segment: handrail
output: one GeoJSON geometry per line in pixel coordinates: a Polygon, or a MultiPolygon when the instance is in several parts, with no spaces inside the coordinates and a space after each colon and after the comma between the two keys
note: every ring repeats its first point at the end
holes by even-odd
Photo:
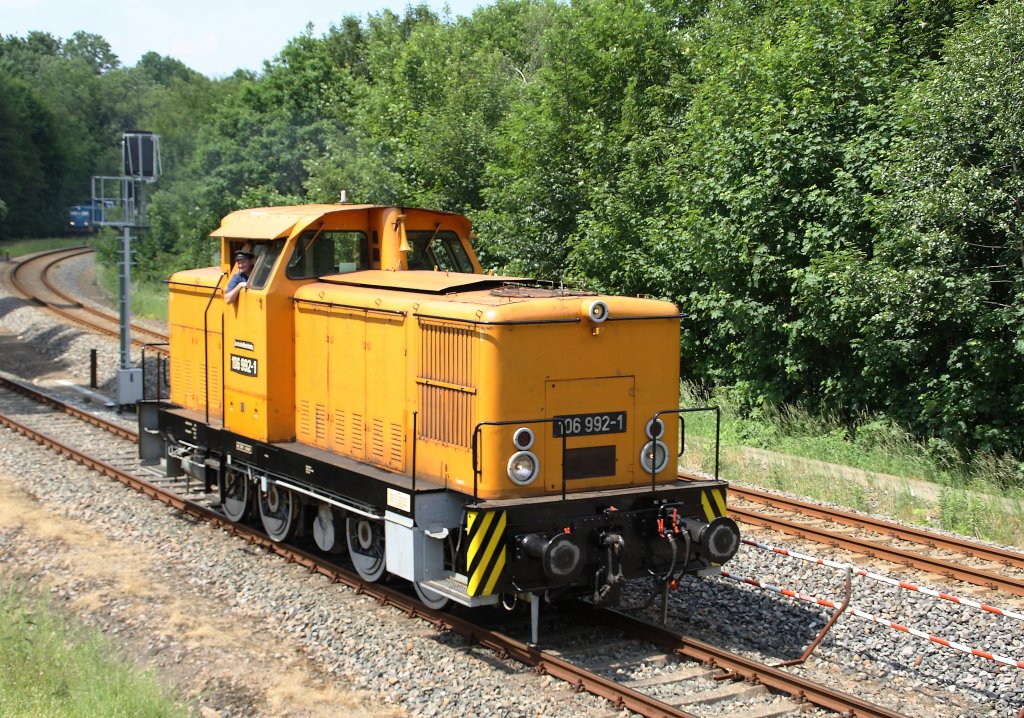
{"type": "MultiPolygon", "coordinates": [[[[583,319],[579,317],[557,319],[512,320],[488,321],[419,313],[413,313],[414,317],[468,324],[490,326],[507,326],[576,323],[580,323],[583,319]]],[[[681,314],[642,316],[610,316],[604,321],[635,321],[681,319],[687,315],[681,314]]]]}
{"type": "Polygon", "coordinates": [[[226,313],[222,312],[220,316],[221,320],[221,326],[220,326],[222,350],[221,355],[221,375],[220,379],[221,395],[221,426],[226,427],[226,374],[228,363],[226,360],[229,350],[225,341],[226,333],[225,317],[226,313]]]}
{"type": "MultiPolygon", "coordinates": [[[[216,284],[211,292],[210,296],[204,311],[204,392],[206,419],[207,426],[209,423],[210,417],[209,394],[209,343],[208,320],[208,312],[213,300],[216,296],[222,280],[227,276],[227,272],[222,272],[216,284]]],[[[222,350],[224,346],[223,335],[223,316],[222,319],[222,350]]],[[[222,380],[221,384],[223,389],[223,355],[222,358],[222,380]]]]}
{"type": "Polygon", "coordinates": [[[623,321],[665,320],[670,319],[684,319],[687,315],[683,313],[677,313],[675,314],[640,316],[615,316],[609,315],[604,321],[608,322],[623,321]]]}
{"type": "MultiPolygon", "coordinates": [[[[146,379],[146,347],[168,346],[170,342],[151,342],[143,344],[141,361],[142,367],[142,378],[143,398],[145,401],[146,379]]],[[[157,393],[156,398],[157,403],[161,403],[161,358],[159,352],[156,356],[157,360],[157,368],[156,389],[157,393]]]]}
{"type": "Polygon", "coordinates": [[[417,474],[416,468],[417,450],[417,429],[418,411],[412,411],[412,433],[411,482],[412,486],[411,495],[410,516],[415,523],[416,507],[416,496],[417,474]]]}
{"type": "Polygon", "coordinates": [[[447,316],[425,314],[414,312],[413,316],[417,318],[431,319],[456,323],[489,326],[505,326],[578,323],[582,321],[580,317],[561,319],[514,320],[496,321],[485,321],[447,316]]]}
{"type": "MultiPolygon", "coordinates": [[[[715,470],[714,475],[715,479],[719,480],[720,442],[720,428],[721,412],[720,407],[712,406],[657,411],[652,420],[657,420],[664,414],[678,414],[681,426],[679,455],[685,450],[685,419],[682,414],[706,411],[715,411],[716,419],[715,456],[715,470]]],[[[656,464],[652,460],[651,465],[652,492],[656,489],[656,464]]],[[[657,438],[652,438],[653,442],[657,438]]]]}
{"type": "MultiPolygon", "coordinates": [[[[193,282],[173,281],[175,280],[169,278],[162,281],[169,286],[174,285],[198,290],[206,289],[206,285],[193,282]]],[[[225,273],[221,273],[221,278],[227,274],[225,273]]],[[[218,281],[218,285],[215,285],[215,290],[219,285],[219,279],[218,281]]]]}
{"type": "Polygon", "coordinates": [[[406,316],[407,312],[403,310],[383,309],[375,307],[369,307],[326,301],[321,301],[303,298],[293,297],[290,299],[296,304],[302,303],[321,306],[325,306],[329,308],[335,308],[346,309],[355,311],[372,312],[393,315],[406,316]]]}
{"type": "MultiPolygon", "coordinates": [[[[479,422],[475,425],[472,436],[473,496],[474,504],[479,502],[478,491],[481,472],[480,457],[482,453],[482,427],[487,426],[496,426],[542,424],[554,424],[560,417],[546,418],[479,422]]],[[[664,414],[678,414],[681,425],[680,440],[681,454],[685,447],[685,422],[683,414],[704,411],[714,411],[716,416],[715,461],[715,480],[719,478],[720,444],[720,426],[721,414],[720,407],[697,407],[657,411],[651,421],[659,419],[664,414]]],[[[568,434],[563,433],[561,437],[562,441],[562,500],[566,500],[567,492],[566,465],[568,434]]],[[[651,461],[651,482],[652,492],[656,490],[657,463],[651,461]]],[[[659,437],[653,437],[650,441],[656,441],[659,437]]]]}
{"type": "MultiPolygon", "coordinates": [[[[481,430],[483,426],[493,426],[518,425],[542,423],[554,423],[557,418],[543,418],[539,419],[492,421],[479,422],[475,425],[471,442],[474,479],[473,494],[474,504],[479,503],[478,492],[478,482],[481,470],[478,464],[478,437],[482,436],[481,430]]],[[[566,499],[566,485],[565,468],[567,435],[562,434],[562,500],[566,499]]]]}

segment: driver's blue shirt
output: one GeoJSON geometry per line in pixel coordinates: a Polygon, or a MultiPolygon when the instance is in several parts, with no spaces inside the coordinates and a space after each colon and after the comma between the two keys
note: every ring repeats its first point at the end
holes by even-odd
{"type": "Polygon", "coordinates": [[[225,292],[229,292],[241,282],[248,280],[248,276],[239,271],[230,279],[225,292]]]}

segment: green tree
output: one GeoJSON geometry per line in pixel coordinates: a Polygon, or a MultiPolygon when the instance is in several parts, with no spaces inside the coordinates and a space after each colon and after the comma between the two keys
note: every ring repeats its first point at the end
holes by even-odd
{"type": "Polygon", "coordinates": [[[454,22],[440,20],[425,7],[411,9],[404,18],[388,11],[368,18],[362,61],[354,66],[351,103],[338,106],[343,134],[331,141],[334,150],[312,174],[317,187],[347,188],[354,199],[434,206],[457,211],[468,211],[481,206],[480,186],[486,165],[495,157],[495,128],[503,119],[520,79],[525,54],[520,45],[526,38],[521,16],[539,5],[522,2],[502,2],[454,22]]]}
{"type": "Polygon", "coordinates": [[[103,37],[82,32],[76,33],[67,41],[39,32],[31,32],[25,38],[5,37],[0,43],[0,71],[25,83],[36,101],[46,108],[50,116],[52,154],[61,160],[52,168],[58,171],[46,177],[46,191],[53,200],[47,214],[31,233],[48,232],[62,225],[68,205],[75,204],[90,196],[89,177],[95,174],[110,174],[116,167],[118,152],[116,143],[124,129],[118,105],[106,93],[106,79],[120,64],[103,37]]]}
{"type": "Polygon", "coordinates": [[[195,150],[200,129],[209,122],[215,106],[220,98],[219,88],[220,84],[189,68],[178,60],[151,52],[145,54],[134,67],[122,67],[107,74],[103,79],[103,92],[111,107],[108,132],[113,139],[119,139],[122,132],[133,129],[139,129],[154,132],[160,136],[162,164],[169,181],[188,163],[195,150]]]}
{"type": "Polygon", "coordinates": [[[592,3],[582,7],[583,21],[572,20],[574,52],[585,56],[572,58],[585,94],[592,97],[590,108],[578,118],[577,151],[585,162],[579,171],[582,204],[577,229],[569,237],[571,276],[592,287],[624,294],[649,294],[668,298],[676,296],[670,251],[676,241],[665,220],[680,209],[672,204],[674,192],[686,179],[665,173],[669,159],[677,154],[684,118],[693,98],[694,84],[690,76],[695,47],[693,36],[707,10],[705,3],[655,3],[592,3]]]}
{"type": "Polygon", "coordinates": [[[60,198],[52,189],[54,181],[63,176],[62,158],[56,150],[55,124],[51,115],[35,97],[30,88],[24,83],[0,71],[0,168],[0,198],[7,210],[0,219],[0,239],[58,233],[61,229],[62,219],[60,198]]]}
{"type": "Polygon", "coordinates": [[[37,31],[31,31],[23,38],[11,35],[0,38],[0,68],[15,77],[30,78],[38,71],[39,62],[45,58],[60,56],[62,52],[62,41],[48,33],[37,31]]]}
{"type": "Polygon", "coordinates": [[[307,33],[292,40],[260,75],[240,72],[210,88],[172,82],[168,90],[173,93],[173,105],[181,110],[186,99],[216,97],[201,116],[206,120],[195,128],[194,149],[175,175],[173,184],[156,192],[151,207],[152,230],[146,240],[145,259],[140,259],[140,275],[162,276],[182,266],[210,263],[211,245],[207,235],[217,226],[220,217],[240,207],[307,202],[308,165],[323,155],[328,137],[338,133],[332,107],[338,95],[328,45],[307,33]]]}
{"type": "Polygon", "coordinates": [[[866,374],[885,395],[889,410],[922,432],[956,448],[1020,452],[1024,442],[1024,329],[1024,258],[1022,150],[1024,139],[1024,3],[1003,0],[962,24],[919,82],[908,87],[898,102],[899,132],[875,175],[879,232],[875,254],[853,272],[871,290],[856,293],[856,311],[864,341],[856,347],[866,374]]]}
{"type": "Polygon", "coordinates": [[[888,107],[899,87],[916,72],[920,61],[906,53],[888,4],[866,0],[862,2],[797,2],[777,4],[724,3],[696,21],[680,53],[691,60],[678,92],[690,97],[681,116],[668,114],[660,130],[665,138],[647,164],[658,168],[645,182],[638,171],[633,195],[658,198],[638,225],[644,248],[635,259],[633,274],[650,284],[658,295],[674,296],[686,314],[683,348],[684,371],[698,379],[737,387],[749,405],[797,401],[853,414],[868,402],[849,348],[857,333],[833,318],[832,302],[812,304],[822,267],[873,254],[874,235],[868,190],[873,170],[893,131],[888,107]]]}
{"type": "Polygon", "coordinates": [[[120,66],[120,61],[106,40],[101,36],[81,31],[77,31],[68,39],[62,43],[62,55],[70,59],[82,59],[92,66],[97,74],[102,74],[120,66]]]}

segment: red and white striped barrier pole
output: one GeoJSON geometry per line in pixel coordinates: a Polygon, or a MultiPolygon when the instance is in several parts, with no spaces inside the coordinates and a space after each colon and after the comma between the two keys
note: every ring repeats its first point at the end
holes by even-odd
{"type": "MultiPolygon", "coordinates": [[[[883,618],[878,617],[855,608],[849,607],[846,612],[866,620],[903,632],[922,638],[946,647],[1007,665],[1024,669],[1024,662],[1005,656],[973,648],[964,644],[939,637],[933,634],[911,628],[883,618]]],[[[723,569],[721,575],[727,578],[805,601],[832,608],[837,608],[835,603],[826,599],[811,596],[753,579],[734,575],[723,569]]]]}
{"type": "Polygon", "coordinates": [[[951,602],[972,607],[991,613],[1024,621],[1024,614],[1014,611],[1000,608],[966,598],[960,597],[889,577],[862,569],[853,565],[816,557],[748,539],[742,539],[742,543],[761,549],[821,565],[844,570],[849,570],[856,575],[862,576],[901,588],[905,590],[918,592],[951,602]]]}

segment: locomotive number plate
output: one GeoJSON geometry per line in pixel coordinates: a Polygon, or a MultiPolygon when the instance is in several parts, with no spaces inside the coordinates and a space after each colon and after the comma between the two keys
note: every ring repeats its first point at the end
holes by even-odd
{"type": "Polygon", "coordinates": [[[617,412],[609,412],[555,416],[553,423],[553,437],[607,434],[625,432],[627,427],[626,412],[621,411],[617,412]]]}
{"type": "Polygon", "coordinates": [[[254,358],[230,354],[230,367],[232,371],[245,375],[254,377],[258,375],[258,361],[254,358]]]}

